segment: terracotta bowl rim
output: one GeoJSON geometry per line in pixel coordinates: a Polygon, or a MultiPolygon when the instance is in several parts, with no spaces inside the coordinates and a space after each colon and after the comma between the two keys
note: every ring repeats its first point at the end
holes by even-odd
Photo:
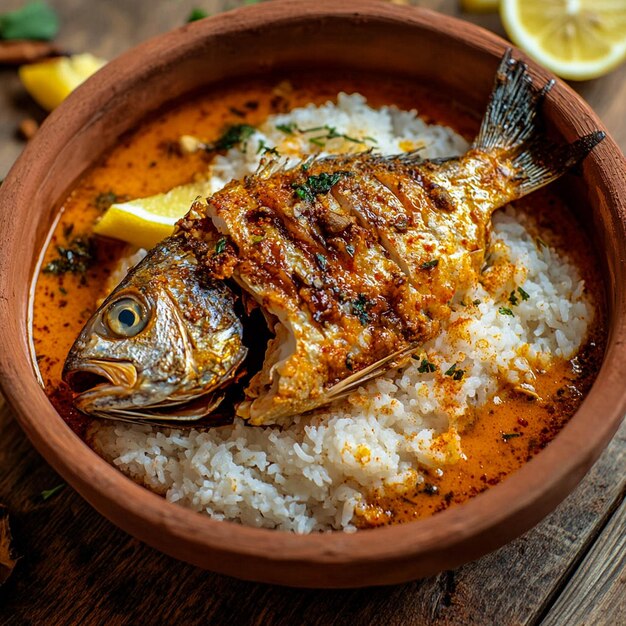
{"type": "MultiPolygon", "coordinates": [[[[623,363],[626,356],[626,294],[617,292],[613,303],[614,321],[600,373],[581,408],[547,448],[507,480],[464,504],[422,521],[347,534],[342,532],[301,535],[216,521],[172,503],[134,483],[90,449],[62,421],[37,382],[28,352],[26,320],[13,320],[10,313],[19,307],[10,279],[11,255],[17,253],[19,244],[3,245],[18,228],[10,218],[14,207],[26,202],[25,181],[30,177],[45,177],[45,168],[53,158],[56,133],[63,123],[78,130],[88,124],[96,111],[106,116],[106,102],[141,76],[141,60],[149,55],[181,57],[207,38],[245,28],[261,29],[278,21],[302,23],[330,17],[410,24],[417,30],[430,30],[494,58],[510,44],[486,30],[428,10],[364,0],[341,3],[325,0],[305,4],[300,0],[278,0],[274,2],[248,7],[196,22],[156,37],[121,55],[76,91],[48,119],[11,170],[0,191],[0,317],[7,328],[0,336],[0,386],[25,432],[44,457],[86,499],[122,527],[150,543],[159,544],[144,535],[138,521],[150,526],[158,525],[169,538],[168,552],[175,553],[171,542],[182,541],[193,547],[281,562],[332,564],[402,561],[438,551],[444,543],[448,550],[479,534],[492,548],[505,542],[507,521],[521,515],[535,522],[540,518],[532,511],[540,499],[541,517],[552,507],[545,502],[565,498],[615,432],[626,409],[626,387],[621,386],[614,365],[623,363]],[[21,333],[18,352],[7,338],[11,331],[21,333]],[[60,457],[56,450],[69,445],[73,456],[60,457]],[[592,416],[603,413],[603,420],[595,424],[592,416]]],[[[623,189],[626,178],[626,163],[617,145],[609,136],[589,159],[605,169],[602,182],[613,202],[622,248],[626,239],[626,194],[623,189]],[[609,163],[623,174],[622,182],[605,174],[609,163]]],[[[575,91],[559,80],[547,99],[562,114],[565,101],[578,116],[573,122],[581,132],[605,127],[575,91]]],[[[526,59],[536,76],[544,80],[553,77],[516,50],[516,56],[526,59]]],[[[184,558],[197,563],[188,549],[184,558]]]]}

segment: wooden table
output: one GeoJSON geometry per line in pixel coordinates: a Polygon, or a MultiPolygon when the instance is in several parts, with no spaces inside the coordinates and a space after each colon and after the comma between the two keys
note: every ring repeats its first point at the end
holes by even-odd
{"type": "MultiPolygon", "coordinates": [[[[63,482],[31,446],[0,397],[0,501],[8,506],[20,560],[8,582],[0,588],[0,624],[177,624],[210,623],[251,624],[545,624],[626,624],[625,527],[626,423],[576,491],[549,517],[521,538],[475,562],[425,580],[389,588],[340,591],[297,590],[242,582],[194,568],[161,554],[135,540],[106,521],[68,487],[44,503],[40,493],[63,482]]],[[[59,41],[66,50],[89,51],[109,59],[148,37],[183,23],[191,8],[198,5],[213,13],[245,3],[232,0],[134,0],[48,0],[60,13],[63,26],[59,41]]],[[[0,177],[4,176],[24,145],[16,137],[16,126],[24,117],[44,117],[23,93],[13,70],[0,68],[0,177]]],[[[603,78],[575,86],[601,117],[623,150],[626,146],[626,66],[603,78]]],[[[466,17],[502,34],[497,15],[466,17]]],[[[455,0],[416,3],[450,13],[458,13],[455,0]]],[[[22,0],[2,0],[2,10],[18,7],[22,0]]]]}

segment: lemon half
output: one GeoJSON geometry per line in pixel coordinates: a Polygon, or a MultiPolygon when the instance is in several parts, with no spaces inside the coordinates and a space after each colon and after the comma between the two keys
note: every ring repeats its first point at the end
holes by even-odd
{"type": "Polygon", "coordinates": [[[612,70],[626,58],[626,0],[501,0],[500,12],[503,23],[510,38],[531,57],[561,77],[573,80],[585,80],[598,77],[612,70]]]}
{"type": "Polygon", "coordinates": [[[188,212],[193,202],[199,196],[204,197],[210,194],[210,182],[204,181],[175,187],[168,192],[125,202],[112,204],[96,224],[93,229],[96,234],[121,240],[141,248],[150,249],[162,240],[172,234],[176,222],[188,212]]]}
{"type": "Polygon", "coordinates": [[[46,61],[20,66],[19,71],[19,76],[22,83],[31,96],[45,109],[50,111],[57,107],[72,91],[104,65],[107,61],[86,53],[67,57],[59,57],[46,61]]]}

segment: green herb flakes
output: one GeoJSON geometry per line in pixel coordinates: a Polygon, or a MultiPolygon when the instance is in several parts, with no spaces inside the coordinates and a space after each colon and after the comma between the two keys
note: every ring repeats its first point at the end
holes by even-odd
{"type": "Polygon", "coordinates": [[[316,253],[315,256],[319,265],[322,270],[325,270],[327,266],[327,261],[326,257],[322,254],[320,253],[316,253]]]}
{"type": "Polygon", "coordinates": [[[521,437],[521,433],[502,433],[501,436],[502,436],[502,440],[506,443],[507,442],[511,439],[521,437]]]}
{"type": "Polygon", "coordinates": [[[366,325],[369,321],[369,315],[367,311],[371,304],[367,299],[364,294],[359,294],[356,300],[351,302],[351,310],[352,314],[357,316],[362,325],[366,325]]]}
{"type": "Polygon", "coordinates": [[[418,368],[418,372],[421,373],[431,373],[435,372],[437,368],[435,364],[431,362],[429,362],[426,358],[422,358],[420,366],[418,368]]]}
{"type": "Polygon", "coordinates": [[[267,155],[280,156],[280,154],[276,147],[271,147],[266,144],[264,140],[260,140],[258,149],[257,150],[257,154],[267,155]]]}
{"type": "Polygon", "coordinates": [[[422,263],[419,267],[424,270],[429,270],[433,269],[438,266],[439,262],[439,259],[434,259],[429,261],[422,263]]]}
{"type": "Polygon", "coordinates": [[[324,147],[327,141],[338,138],[354,143],[364,145],[369,142],[375,144],[379,143],[373,138],[368,136],[361,139],[355,138],[343,133],[339,133],[336,128],[328,125],[319,126],[301,129],[294,123],[276,125],[276,129],[288,135],[293,135],[297,133],[303,135],[308,135],[316,133],[313,137],[305,137],[309,142],[319,147],[324,147]]]}
{"type": "Polygon", "coordinates": [[[308,176],[305,183],[292,183],[292,187],[296,196],[302,200],[310,202],[314,201],[317,195],[327,194],[338,181],[343,177],[352,175],[350,172],[342,171],[331,173],[323,173],[316,175],[308,176]]]}
{"type": "Polygon", "coordinates": [[[227,150],[242,143],[245,148],[245,143],[251,136],[255,132],[255,128],[247,124],[236,124],[227,128],[222,135],[210,148],[214,150],[227,150]]]}
{"type": "Polygon", "coordinates": [[[519,287],[518,286],[517,290],[521,297],[522,301],[526,301],[529,300],[530,296],[523,288],[519,287]]]}
{"type": "Polygon", "coordinates": [[[209,15],[204,9],[195,7],[191,10],[185,22],[190,23],[205,18],[209,15]]]}
{"type": "Polygon", "coordinates": [[[498,310],[498,311],[501,315],[514,316],[514,315],[513,311],[509,308],[505,307],[500,307],[498,310]]]}
{"type": "Polygon", "coordinates": [[[54,496],[58,493],[64,488],[66,487],[66,483],[62,483],[50,489],[42,491],[40,495],[42,500],[46,501],[54,496]]]}
{"type": "Polygon", "coordinates": [[[15,39],[38,40],[52,40],[57,35],[59,28],[59,20],[55,11],[42,1],[36,1],[28,4],[20,9],[2,14],[0,14],[0,39],[11,40],[15,39]]]}
{"type": "Polygon", "coordinates": [[[515,293],[515,291],[512,291],[509,296],[508,300],[510,304],[514,306],[518,304],[518,299],[515,293]]]}
{"type": "Polygon", "coordinates": [[[91,266],[95,260],[95,247],[91,238],[76,237],[67,247],[61,246],[56,246],[58,258],[52,260],[43,267],[43,272],[56,275],[60,275],[68,272],[76,274],[84,274],[91,266]]]}
{"type": "Polygon", "coordinates": [[[457,368],[457,364],[455,362],[445,373],[445,375],[451,377],[454,381],[461,381],[465,373],[465,370],[457,368]]]}
{"type": "Polygon", "coordinates": [[[216,242],[215,247],[214,254],[217,255],[223,253],[226,247],[227,242],[226,237],[222,237],[216,242]]]}
{"type": "Polygon", "coordinates": [[[280,124],[276,125],[276,129],[285,134],[289,135],[293,135],[296,130],[297,130],[297,126],[293,123],[288,123],[290,124],[280,124]]]}
{"type": "Polygon", "coordinates": [[[112,205],[117,202],[120,198],[114,191],[109,191],[98,194],[95,198],[93,203],[96,208],[97,209],[102,212],[106,211],[112,205]]]}

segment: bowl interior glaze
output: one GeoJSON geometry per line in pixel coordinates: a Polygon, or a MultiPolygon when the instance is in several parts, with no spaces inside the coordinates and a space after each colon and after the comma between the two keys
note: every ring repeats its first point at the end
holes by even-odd
{"type": "MultiPolygon", "coordinates": [[[[212,570],[247,579],[298,586],[339,587],[394,583],[431,574],[474,559],[524,532],[549,512],[574,488],[616,431],[626,407],[626,391],[618,375],[626,354],[626,280],[623,260],[626,256],[626,164],[618,147],[609,137],[585,160],[580,188],[587,201],[580,205],[602,262],[606,288],[609,337],[602,368],[590,393],[568,425],[542,453],[501,484],[461,506],[420,522],[347,534],[341,532],[302,536],[214,521],[170,503],[129,480],[89,449],[66,425],[53,408],[38,383],[29,347],[29,294],[39,256],[62,199],[75,182],[125,132],[136,127],[147,114],[184,95],[223,80],[306,66],[363,70],[404,75],[408,79],[435,84],[447,94],[482,112],[498,62],[507,46],[503,40],[475,26],[428,11],[367,0],[353,2],[280,0],[195,22],[147,42],[116,59],[76,91],[47,120],[5,180],[0,193],[0,318],[5,328],[0,338],[0,377],[2,389],[29,438],[44,457],[96,509],[126,531],[173,556],[212,570]]],[[[564,84],[558,81],[545,103],[545,117],[553,132],[568,141],[603,126],[584,102],[564,84]]],[[[529,62],[538,81],[545,82],[551,75],[529,62]]]]}

